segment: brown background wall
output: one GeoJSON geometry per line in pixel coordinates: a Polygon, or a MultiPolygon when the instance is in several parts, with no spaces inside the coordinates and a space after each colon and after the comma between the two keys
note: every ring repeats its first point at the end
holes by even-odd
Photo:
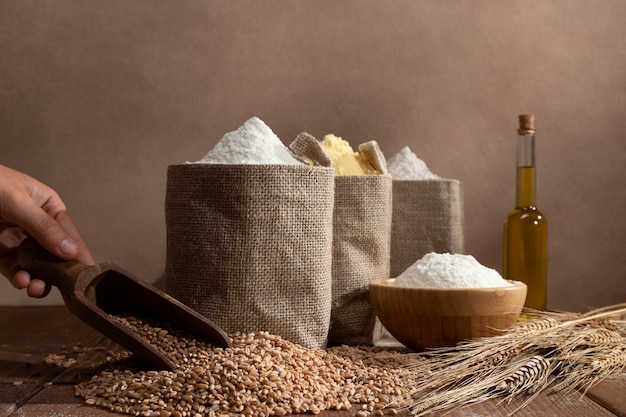
{"type": "MultiPolygon", "coordinates": [[[[577,310],[626,301],[625,257],[626,73],[626,2],[619,0],[524,1],[334,1],[151,1],[0,0],[0,163],[24,171],[55,187],[71,210],[99,262],[112,261],[153,282],[163,274],[165,253],[164,197],[167,165],[201,158],[221,136],[255,114],[264,120],[287,144],[302,130],[318,136],[333,132],[354,144],[377,139],[388,158],[406,144],[440,176],[460,179],[464,186],[467,251],[484,264],[501,270],[502,221],[514,203],[515,134],[518,113],[535,112],[538,126],[538,203],[550,225],[549,302],[551,308],[577,310]]],[[[43,300],[30,300],[0,280],[0,304],[61,303],[58,293],[43,300]]]]}

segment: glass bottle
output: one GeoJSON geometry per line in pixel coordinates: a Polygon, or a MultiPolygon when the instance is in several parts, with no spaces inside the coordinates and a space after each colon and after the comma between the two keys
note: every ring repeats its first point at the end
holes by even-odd
{"type": "Polygon", "coordinates": [[[505,279],[510,280],[522,281],[527,285],[528,291],[525,306],[533,309],[546,310],[547,286],[547,240],[548,230],[547,221],[535,205],[535,138],[534,115],[519,115],[519,125],[517,143],[517,170],[516,203],[515,209],[509,214],[504,223],[504,250],[503,275],[505,279]]]}

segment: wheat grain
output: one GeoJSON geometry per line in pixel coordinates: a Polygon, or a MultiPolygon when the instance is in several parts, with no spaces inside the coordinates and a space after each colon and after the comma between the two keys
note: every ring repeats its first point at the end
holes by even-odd
{"type": "Polygon", "coordinates": [[[507,335],[513,334],[517,337],[538,335],[545,332],[556,328],[561,322],[560,320],[555,317],[545,317],[547,318],[532,320],[527,320],[523,321],[516,325],[506,330],[507,335]]]}
{"type": "Polygon", "coordinates": [[[355,403],[361,406],[360,413],[395,414],[398,408],[406,406],[411,399],[411,390],[403,385],[406,380],[420,377],[407,363],[424,360],[416,355],[407,355],[400,352],[366,347],[340,347],[327,350],[305,348],[265,332],[232,335],[232,348],[223,349],[210,346],[160,324],[150,323],[131,317],[117,317],[120,321],[155,345],[178,366],[174,372],[141,371],[133,372],[128,369],[116,369],[96,375],[91,380],[77,385],[76,394],[85,398],[86,403],[133,415],[210,416],[225,414],[240,416],[282,416],[295,413],[310,413],[317,414],[323,410],[350,410],[355,403]]]}
{"type": "Polygon", "coordinates": [[[608,327],[600,327],[590,328],[589,331],[582,334],[582,340],[580,344],[588,346],[609,345],[624,343],[624,336],[614,329],[607,328],[608,327]]]}
{"type": "Polygon", "coordinates": [[[495,388],[511,397],[522,392],[533,393],[538,387],[543,385],[542,382],[546,380],[549,374],[550,366],[550,361],[542,356],[534,355],[528,360],[523,362],[511,370],[509,375],[495,388]]]}
{"type": "Polygon", "coordinates": [[[584,394],[595,385],[610,375],[622,372],[626,367],[626,338],[621,344],[609,348],[603,347],[588,348],[567,358],[562,366],[563,371],[561,379],[550,389],[554,392],[570,393],[575,390],[581,390],[584,394]]]}

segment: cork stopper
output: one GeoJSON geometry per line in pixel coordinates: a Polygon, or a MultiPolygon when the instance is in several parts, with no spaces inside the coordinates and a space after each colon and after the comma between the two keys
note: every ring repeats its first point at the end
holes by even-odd
{"type": "Polygon", "coordinates": [[[518,135],[534,135],[536,131],[534,125],[534,114],[524,114],[519,116],[519,124],[518,135]]]}

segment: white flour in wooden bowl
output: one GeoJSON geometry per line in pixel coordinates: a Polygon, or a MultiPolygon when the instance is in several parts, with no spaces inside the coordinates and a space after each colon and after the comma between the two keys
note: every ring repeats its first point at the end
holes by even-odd
{"type": "Polygon", "coordinates": [[[514,285],[502,278],[496,270],[483,266],[471,255],[443,253],[439,254],[433,252],[425,255],[399,275],[395,281],[395,285],[402,286],[448,288],[478,288],[501,287],[514,285]]]}
{"type": "Polygon", "coordinates": [[[275,133],[258,117],[252,117],[236,130],[225,134],[215,146],[200,160],[194,163],[217,164],[275,164],[298,165],[305,164],[292,156],[289,150],[275,133]]]}

